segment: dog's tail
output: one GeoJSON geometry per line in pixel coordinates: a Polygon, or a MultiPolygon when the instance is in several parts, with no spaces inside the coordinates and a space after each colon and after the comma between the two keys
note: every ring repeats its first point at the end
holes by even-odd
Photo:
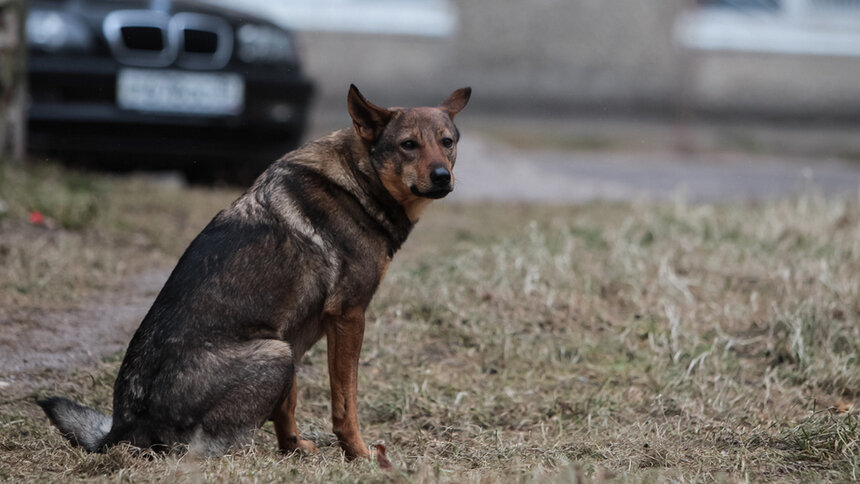
{"type": "Polygon", "coordinates": [[[52,422],[68,440],[90,452],[98,452],[103,449],[107,435],[112,427],[112,418],[88,407],[83,406],[65,398],[57,397],[53,397],[37,401],[52,422]]]}

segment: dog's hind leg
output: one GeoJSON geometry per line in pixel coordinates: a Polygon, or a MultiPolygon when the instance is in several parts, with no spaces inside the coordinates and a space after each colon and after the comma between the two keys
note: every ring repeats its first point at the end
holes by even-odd
{"type": "Polygon", "coordinates": [[[181,443],[191,444],[191,450],[200,455],[211,456],[222,454],[231,448],[248,442],[256,428],[260,427],[272,414],[275,408],[289,396],[294,371],[292,352],[288,343],[274,339],[258,339],[243,342],[227,341],[207,341],[199,345],[176,347],[166,345],[156,350],[152,361],[126,359],[115,386],[113,425],[103,444],[126,442],[139,447],[168,446],[181,443]],[[158,365],[158,372],[153,376],[142,369],[148,365],[158,365]],[[150,378],[141,385],[142,376],[150,378]]]}
{"type": "Polygon", "coordinates": [[[266,339],[225,348],[218,357],[226,360],[224,365],[216,366],[210,374],[202,375],[215,381],[216,391],[212,392],[212,401],[189,440],[191,452],[205,456],[221,455],[231,448],[247,443],[256,429],[269,419],[273,412],[287,397],[293,384],[294,369],[292,355],[288,344],[278,340],[266,339]]]}
{"type": "Polygon", "coordinates": [[[272,418],[277,437],[280,450],[284,452],[292,452],[300,449],[309,453],[313,453],[317,451],[315,444],[309,440],[303,439],[300,437],[295,417],[295,411],[297,403],[297,388],[295,374],[293,374],[290,392],[287,398],[276,408],[272,418]]]}

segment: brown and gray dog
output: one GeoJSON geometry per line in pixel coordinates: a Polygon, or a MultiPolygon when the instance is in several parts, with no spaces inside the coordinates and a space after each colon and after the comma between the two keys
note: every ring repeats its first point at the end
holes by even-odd
{"type": "Polygon", "coordinates": [[[438,107],[384,109],[369,103],[353,85],[348,94],[348,109],[354,125],[290,152],[264,172],[241,198],[215,216],[184,253],[130,343],[114,387],[113,418],[63,398],[54,397],[38,402],[65,437],[90,451],[101,451],[111,444],[126,442],[142,447],[164,447],[183,442],[202,455],[218,455],[249,440],[256,428],[272,418],[281,450],[316,451],[315,444],[300,437],[294,416],[297,400],[294,365],[325,334],[330,378],[333,430],[348,459],[371,456],[360,434],[357,415],[357,368],[365,324],[365,311],[390,262],[429,202],[447,195],[454,187],[453,173],[459,133],[452,120],[469,101],[471,88],[458,89],[438,107]]]}

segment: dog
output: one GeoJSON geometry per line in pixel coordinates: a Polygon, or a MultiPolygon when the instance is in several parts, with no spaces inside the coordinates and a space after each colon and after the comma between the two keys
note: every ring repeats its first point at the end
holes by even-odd
{"type": "MultiPolygon", "coordinates": [[[[71,442],[95,453],[121,441],[143,448],[169,448],[176,444],[187,444],[190,452],[213,457],[248,442],[254,431],[269,419],[273,420],[280,450],[316,452],[316,445],[300,436],[294,414],[297,403],[295,368],[307,350],[325,335],[330,379],[333,431],[347,459],[372,457],[360,434],[357,412],[357,368],[365,326],[365,312],[392,259],[429,203],[452,192],[459,132],[452,120],[468,103],[472,88],[457,89],[439,107],[381,108],[369,102],[352,84],[347,99],[353,126],[304,145],[273,163],[233,205],[219,212],[187,248],[131,340],[115,382],[112,417],[58,396],[38,401],[54,425],[71,442]]],[[[381,448],[380,465],[389,465],[381,448]]]]}

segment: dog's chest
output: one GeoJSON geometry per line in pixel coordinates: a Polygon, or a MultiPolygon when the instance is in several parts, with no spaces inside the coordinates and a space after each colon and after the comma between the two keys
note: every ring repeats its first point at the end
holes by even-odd
{"type": "Polygon", "coordinates": [[[300,304],[306,304],[316,308],[298,320],[286,321],[284,339],[290,343],[293,348],[293,353],[297,360],[324,335],[326,320],[336,320],[357,309],[363,312],[369,304],[390,263],[391,259],[383,248],[379,247],[374,250],[361,253],[349,251],[349,257],[342,256],[328,261],[326,265],[332,272],[325,276],[326,291],[321,291],[321,298],[313,300],[299,298],[300,304]]]}

